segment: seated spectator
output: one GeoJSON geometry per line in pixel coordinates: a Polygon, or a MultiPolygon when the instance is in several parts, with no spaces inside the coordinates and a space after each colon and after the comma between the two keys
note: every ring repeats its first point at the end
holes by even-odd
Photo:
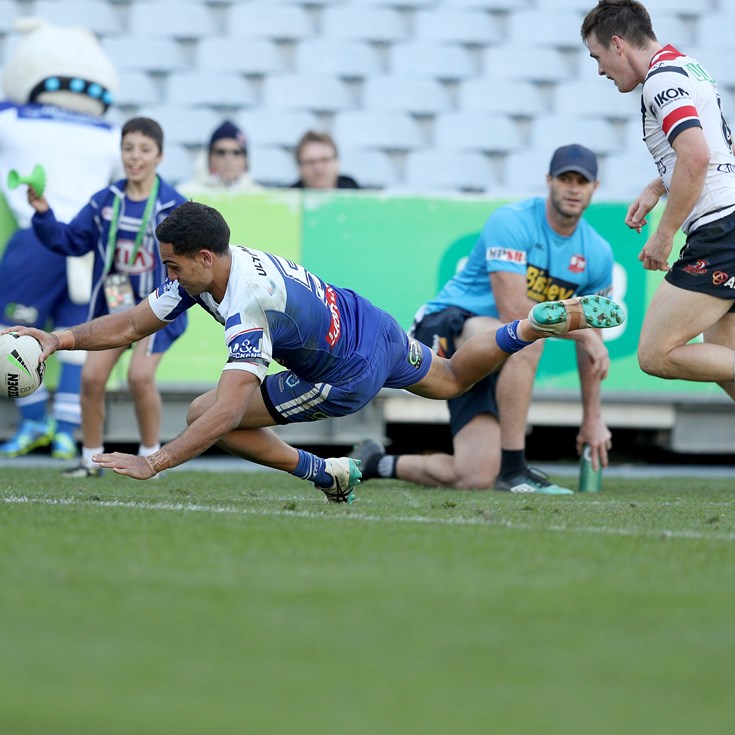
{"type": "Polygon", "coordinates": [[[298,144],[296,151],[296,161],[299,168],[300,178],[291,188],[331,189],[360,189],[358,184],[352,177],[339,174],[339,157],[335,142],[328,133],[321,133],[309,130],[303,135],[298,144]]]}
{"type": "Polygon", "coordinates": [[[200,155],[195,165],[195,173],[194,178],[178,187],[180,192],[188,196],[206,193],[236,193],[250,191],[259,191],[263,188],[254,182],[249,172],[249,162],[246,137],[243,132],[230,121],[224,121],[211,135],[207,152],[200,155]]]}

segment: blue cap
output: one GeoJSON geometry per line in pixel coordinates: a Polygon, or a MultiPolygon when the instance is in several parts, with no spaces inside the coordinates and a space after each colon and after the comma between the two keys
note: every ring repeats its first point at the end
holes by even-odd
{"type": "Polygon", "coordinates": [[[225,121],[212,133],[209,144],[209,150],[211,150],[216,141],[224,138],[236,140],[242,148],[245,153],[247,153],[247,142],[244,133],[236,125],[229,121],[225,121]]]}
{"type": "Polygon", "coordinates": [[[560,176],[561,174],[569,172],[578,172],[590,181],[597,181],[598,166],[596,154],[588,148],[578,144],[572,144],[558,148],[552,156],[549,168],[549,174],[554,177],[560,176]]]}

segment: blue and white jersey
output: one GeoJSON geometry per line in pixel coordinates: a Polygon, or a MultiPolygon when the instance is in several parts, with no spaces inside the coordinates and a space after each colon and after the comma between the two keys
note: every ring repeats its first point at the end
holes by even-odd
{"type": "Polygon", "coordinates": [[[487,220],[479,238],[462,270],[446,283],[437,296],[422,308],[423,315],[443,310],[449,306],[456,306],[482,316],[499,317],[489,277],[492,272],[506,272],[517,273],[526,277],[528,299],[538,302],[570,298],[575,295],[598,294],[608,295],[612,290],[613,253],[610,245],[582,218],[574,233],[568,237],[560,235],[551,228],[546,219],[546,203],[544,198],[532,198],[498,208],[487,220]]]}
{"type": "Polygon", "coordinates": [[[273,359],[306,380],[339,385],[358,379],[365,371],[383,323],[384,312],[351,290],[338,288],[326,283],[294,262],[268,253],[243,247],[231,246],[231,268],[227,287],[222,303],[217,303],[208,292],[192,298],[177,281],[168,280],[149,296],[149,302],[156,316],[163,321],[171,321],[197,302],[224,326],[229,359],[223,370],[243,370],[253,373],[262,381],[273,359]]]}
{"type": "Polygon", "coordinates": [[[108,185],[120,168],[120,129],[98,117],[66,110],[53,105],[33,103],[21,105],[0,101],[0,186],[20,228],[28,228],[34,210],[28,205],[25,185],[9,191],[6,186],[8,172],[13,168],[23,176],[29,175],[36,164],[42,165],[46,173],[46,187],[44,195],[51,202],[60,221],[70,221],[89,199],[92,194],[108,185]]]}

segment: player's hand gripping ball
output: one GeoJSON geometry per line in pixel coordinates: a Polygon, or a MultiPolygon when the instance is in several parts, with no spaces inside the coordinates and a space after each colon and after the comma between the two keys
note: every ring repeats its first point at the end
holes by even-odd
{"type": "Polygon", "coordinates": [[[39,363],[39,358],[42,352],[41,344],[31,336],[8,333],[0,336],[0,393],[10,398],[20,398],[28,396],[38,389],[42,383],[45,371],[45,363],[39,363]]]}

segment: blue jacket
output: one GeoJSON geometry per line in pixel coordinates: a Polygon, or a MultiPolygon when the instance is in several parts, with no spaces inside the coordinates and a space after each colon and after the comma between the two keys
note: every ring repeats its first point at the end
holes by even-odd
{"type": "MultiPolygon", "coordinates": [[[[94,194],[87,205],[67,224],[58,222],[51,208],[43,214],[35,213],[31,223],[35,234],[46,247],[59,254],[67,256],[79,256],[91,252],[95,253],[89,319],[108,313],[104,289],[107,242],[111,224],[114,198],[123,198],[127,180],[123,179],[94,194]]],[[[155,267],[142,274],[130,274],[130,280],[138,304],[166,280],[166,271],[161,261],[155,229],[174,209],[186,200],[178,191],[159,177],[159,191],[141,247],[150,253],[155,267]]],[[[116,272],[114,264],[109,272],[116,272]]]]}

